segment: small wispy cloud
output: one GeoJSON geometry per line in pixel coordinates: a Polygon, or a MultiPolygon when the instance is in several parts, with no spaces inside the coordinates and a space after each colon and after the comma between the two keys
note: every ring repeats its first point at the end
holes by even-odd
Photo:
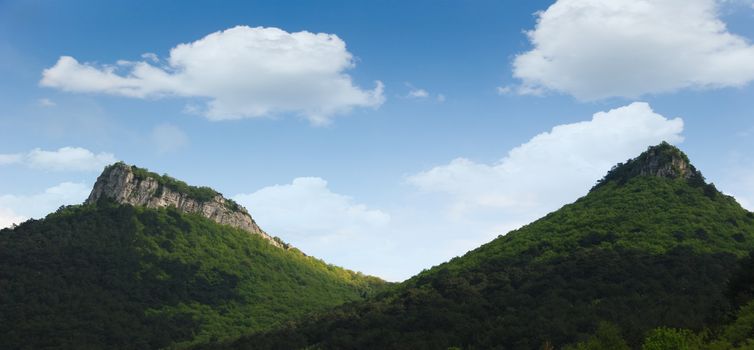
{"type": "Polygon", "coordinates": [[[43,107],[53,107],[57,105],[55,102],[48,98],[42,98],[38,99],[38,104],[43,107]]]}
{"type": "Polygon", "coordinates": [[[502,96],[504,95],[508,95],[512,93],[513,93],[514,89],[509,85],[505,86],[498,86],[496,89],[497,94],[502,96]]]}
{"type": "Polygon", "coordinates": [[[412,98],[425,98],[429,96],[429,94],[426,90],[422,89],[414,89],[410,91],[409,92],[407,96],[407,97],[412,98]]]}
{"type": "Polygon", "coordinates": [[[427,90],[423,88],[419,88],[415,86],[410,82],[406,82],[405,85],[409,90],[407,94],[403,97],[410,99],[426,99],[432,97],[438,102],[443,103],[446,99],[446,95],[439,93],[435,95],[431,93],[427,90]]]}
{"type": "Polygon", "coordinates": [[[149,52],[141,55],[142,58],[146,60],[153,61],[151,62],[155,63],[159,62],[159,58],[156,54],[149,52]]]}
{"type": "Polygon", "coordinates": [[[32,168],[57,171],[99,171],[107,165],[118,161],[112,153],[101,152],[96,154],[84,148],[76,147],[63,147],[56,150],[48,151],[37,148],[25,153],[0,154],[0,165],[23,164],[32,168]]]}
{"type": "Polygon", "coordinates": [[[23,154],[0,154],[0,165],[4,165],[13,164],[21,162],[23,158],[23,154]]]}

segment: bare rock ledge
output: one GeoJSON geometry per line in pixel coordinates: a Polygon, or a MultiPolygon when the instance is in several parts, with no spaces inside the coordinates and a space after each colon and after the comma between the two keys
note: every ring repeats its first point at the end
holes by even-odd
{"type": "Polygon", "coordinates": [[[258,226],[246,209],[227,199],[218,193],[208,200],[200,200],[192,197],[186,193],[179,192],[161,183],[157,178],[150,176],[138,176],[132,166],[119,162],[107,167],[98,178],[91,193],[85,203],[95,203],[102,198],[108,198],[118,203],[151,208],[164,208],[172,206],[183,212],[200,215],[217,223],[244,230],[250,233],[258,235],[267,240],[273,245],[284,249],[289,247],[281,241],[269,235],[258,226]]]}

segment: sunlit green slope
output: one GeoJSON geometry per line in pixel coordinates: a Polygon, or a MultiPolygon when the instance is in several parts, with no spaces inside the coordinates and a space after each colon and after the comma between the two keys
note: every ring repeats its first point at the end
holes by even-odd
{"type": "Polygon", "coordinates": [[[387,292],[369,300],[340,307],[336,311],[309,317],[274,331],[249,335],[238,340],[206,347],[249,349],[450,349],[538,349],[547,344],[559,347],[587,338],[604,321],[615,324],[631,346],[639,346],[649,330],[662,326],[699,330],[722,322],[733,307],[725,294],[729,278],[738,265],[737,260],[754,248],[754,215],[709,185],[678,148],[662,143],[625,164],[619,164],[584,197],[526,226],[500,237],[465,255],[425,271],[387,292]]]}
{"type": "Polygon", "coordinates": [[[152,349],[237,336],[252,331],[269,329],[288,319],[350,301],[359,300],[384,286],[383,281],[327,264],[293,249],[287,250],[275,247],[257,235],[215,223],[199,216],[183,214],[173,209],[151,209],[101,202],[95,205],[65,207],[42,220],[32,220],[15,228],[0,230],[0,349],[34,349],[51,348],[82,349],[152,349]]]}

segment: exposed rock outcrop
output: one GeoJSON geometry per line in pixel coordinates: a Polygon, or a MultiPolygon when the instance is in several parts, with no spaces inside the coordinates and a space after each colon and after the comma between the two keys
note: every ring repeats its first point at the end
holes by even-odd
{"type": "Polygon", "coordinates": [[[260,228],[252,218],[246,209],[231,200],[225,198],[219,193],[209,188],[189,186],[180,181],[119,162],[107,167],[98,178],[86,203],[95,203],[102,198],[108,198],[118,203],[151,208],[161,208],[173,206],[179,210],[188,213],[198,214],[218,223],[241,229],[261,236],[277,247],[284,248],[289,246],[278,239],[269,235],[260,228]]]}
{"type": "Polygon", "coordinates": [[[631,179],[638,176],[652,176],[673,179],[682,179],[688,181],[693,185],[701,186],[706,184],[704,178],[700,172],[690,163],[688,158],[682,151],[666,142],[662,142],[661,144],[649,147],[646,151],[636,158],[628,160],[626,163],[620,163],[611,169],[605,177],[594,187],[597,188],[609,182],[614,181],[620,184],[625,183],[631,179]]]}
{"type": "Polygon", "coordinates": [[[688,159],[680,150],[666,143],[650,148],[639,158],[642,160],[639,170],[639,176],[653,176],[671,178],[680,178],[689,179],[698,172],[690,165],[688,159]]]}

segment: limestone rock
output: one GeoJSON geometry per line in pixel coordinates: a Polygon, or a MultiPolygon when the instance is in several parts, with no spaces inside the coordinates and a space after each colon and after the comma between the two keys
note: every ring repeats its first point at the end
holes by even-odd
{"type": "Polygon", "coordinates": [[[661,145],[649,148],[638,171],[640,176],[653,176],[671,178],[680,178],[689,179],[698,172],[689,164],[688,158],[678,149],[666,143],[661,144],[661,145]]]}
{"type": "Polygon", "coordinates": [[[202,190],[203,197],[180,191],[169,183],[164,182],[165,177],[119,162],[107,167],[98,178],[91,193],[85,203],[95,203],[102,198],[108,198],[118,203],[151,208],[163,208],[172,206],[183,212],[197,214],[221,224],[241,229],[253,234],[259,235],[275,246],[288,249],[288,245],[264,232],[256,223],[246,209],[231,200],[225,198],[220,194],[208,188],[198,188],[189,186],[170,178],[173,184],[179,183],[191,189],[198,189],[202,190]]]}
{"type": "Polygon", "coordinates": [[[695,186],[707,185],[703,176],[690,162],[688,158],[682,151],[666,142],[662,142],[661,144],[650,147],[638,157],[629,160],[624,163],[620,163],[611,169],[606,176],[597,183],[593,190],[609,182],[625,183],[635,177],[642,176],[651,176],[672,179],[680,179],[685,180],[695,186]]]}

